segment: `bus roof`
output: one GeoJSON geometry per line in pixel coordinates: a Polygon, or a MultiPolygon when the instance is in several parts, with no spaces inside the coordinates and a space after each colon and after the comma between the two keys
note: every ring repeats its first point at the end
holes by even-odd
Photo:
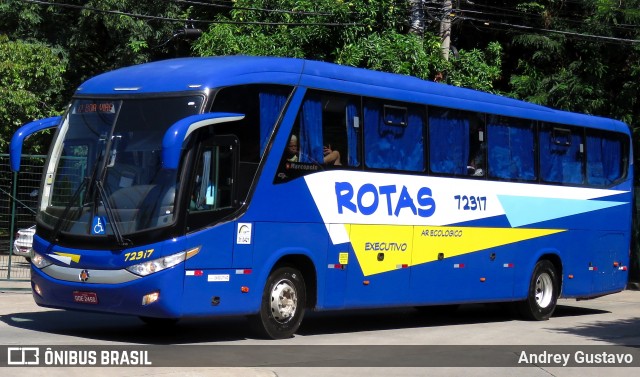
{"type": "Polygon", "coordinates": [[[340,92],[451,108],[565,124],[583,126],[626,133],[630,132],[627,124],[611,119],[562,111],[502,96],[423,80],[409,76],[362,69],[323,62],[290,58],[245,56],[221,56],[217,57],[181,58],[147,63],[119,69],[96,76],[86,81],[77,89],[76,94],[82,96],[95,95],[142,94],[198,91],[225,86],[258,83],[297,85],[340,92]]]}

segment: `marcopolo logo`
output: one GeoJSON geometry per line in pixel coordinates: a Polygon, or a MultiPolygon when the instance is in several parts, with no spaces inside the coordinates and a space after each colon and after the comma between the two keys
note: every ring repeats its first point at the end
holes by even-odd
{"type": "Polygon", "coordinates": [[[432,190],[427,187],[422,187],[417,190],[411,191],[405,185],[400,188],[396,185],[385,185],[379,186],[369,183],[364,184],[357,189],[349,182],[335,182],[335,190],[338,213],[342,214],[346,211],[357,213],[367,216],[378,213],[397,217],[408,212],[421,217],[430,217],[435,213],[436,203],[432,196],[432,190]]]}

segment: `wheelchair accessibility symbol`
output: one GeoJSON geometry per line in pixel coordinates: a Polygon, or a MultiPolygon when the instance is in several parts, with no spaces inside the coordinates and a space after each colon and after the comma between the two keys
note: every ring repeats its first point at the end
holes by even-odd
{"type": "Polygon", "coordinates": [[[101,235],[105,234],[106,230],[105,228],[106,222],[104,217],[100,216],[96,216],[93,218],[91,234],[96,235],[101,235]]]}

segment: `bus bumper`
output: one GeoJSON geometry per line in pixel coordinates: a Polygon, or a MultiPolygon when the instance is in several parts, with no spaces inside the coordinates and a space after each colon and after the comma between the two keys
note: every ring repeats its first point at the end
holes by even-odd
{"type": "Polygon", "coordinates": [[[202,316],[218,316],[251,314],[258,311],[262,290],[255,282],[256,275],[243,273],[247,270],[225,269],[185,271],[183,263],[172,268],[126,282],[115,284],[92,284],[80,281],[80,275],[77,281],[60,280],[48,275],[45,269],[41,270],[32,266],[31,281],[34,300],[39,306],[62,309],[161,318],[176,318],[202,316]]]}

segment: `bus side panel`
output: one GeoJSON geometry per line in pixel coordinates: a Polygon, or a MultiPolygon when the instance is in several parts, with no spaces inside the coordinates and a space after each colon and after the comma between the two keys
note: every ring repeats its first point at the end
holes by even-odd
{"type": "Polygon", "coordinates": [[[197,269],[185,271],[183,306],[186,315],[195,316],[242,315],[257,312],[262,292],[261,285],[256,283],[256,276],[250,273],[245,273],[245,269],[197,269]]]}
{"type": "MultiPolygon", "coordinates": [[[[328,241],[327,264],[319,266],[319,269],[326,269],[326,275],[324,287],[323,301],[318,301],[317,309],[341,309],[345,307],[345,296],[347,288],[347,276],[350,268],[356,268],[357,263],[353,251],[349,242],[342,243],[335,245],[328,241]]],[[[345,229],[345,224],[328,224],[330,231],[341,232],[345,229]]]]}
{"type": "Polygon", "coordinates": [[[345,226],[350,240],[353,263],[350,263],[347,280],[347,293],[346,302],[348,307],[378,307],[383,306],[406,305],[409,298],[409,285],[413,228],[410,226],[364,224],[351,224],[345,226]]]}
{"type": "Polygon", "coordinates": [[[606,292],[623,289],[626,284],[628,274],[624,267],[628,265],[628,257],[624,257],[624,252],[628,247],[624,233],[601,233],[597,238],[594,249],[593,264],[593,283],[592,292],[606,292]]]}
{"type": "Polygon", "coordinates": [[[468,302],[504,301],[511,299],[513,294],[514,267],[512,253],[507,252],[503,247],[498,250],[486,250],[444,259],[413,267],[411,286],[412,293],[418,304],[442,304],[468,302]]]}
{"type": "Polygon", "coordinates": [[[230,268],[232,266],[233,250],[233,246],[235,231],[235,223],[231,222],[198,231],[187,236],[187,244],[189,248],[200,246],[200,252],[186,261],[186,269],[193,269],[230,268]]]}

